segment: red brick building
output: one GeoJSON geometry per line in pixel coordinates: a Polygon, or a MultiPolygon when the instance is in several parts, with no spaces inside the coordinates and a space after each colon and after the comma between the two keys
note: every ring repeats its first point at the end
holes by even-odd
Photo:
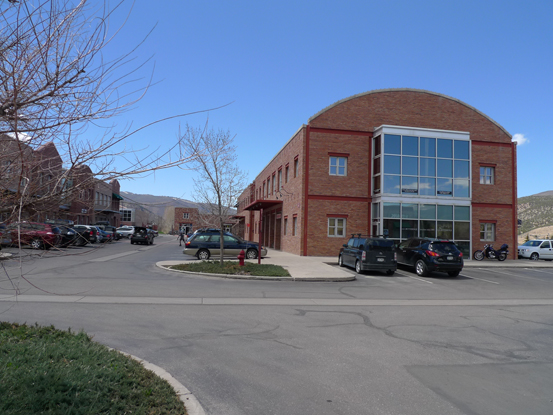
{"type": "MultiPolygon", "coordinates": [[[[202,213],[198,208],[182,207],[174,207],[174,214],[172,230],[177,232],[181,229],[186,233],[192,232],[200,228],[219,228],[219,219],[215,216],[205,212],[202,213]]],[[[228,232],[239,233],[237,226],[238,224],[236,219],[229,218],[228,220],[224,221],[223,229],[228,232]]]]}
{"type": "Polygon", "coordinates": [[[454,240],[467,256],[487,243],[507,243],[511,248],[511,258],[515,258],[517,185],[516,168],[516,144],[509,133],[495,121],[473,107],[454,98],[428,91],[411,89],[388,89],[367,92],[338,101],[314,115],[290,139],[239,198],[238,213],[243,225],[245,239],[261,240],[268,247],[300,255],[335,255],[352,234],[383,235],[398,241],[414,236],[438,237],[454,240]]]}

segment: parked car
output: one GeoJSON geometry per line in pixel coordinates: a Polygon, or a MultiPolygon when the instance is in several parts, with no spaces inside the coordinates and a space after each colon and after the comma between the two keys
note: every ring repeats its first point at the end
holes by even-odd
{"type": "Polygon", "coordinates": [[[129,240],[131,236],[134,232],[134,226],[122,226],[124,227],[117,228],[116,231],[123,237],[129,238],[129,240]]]}
{"type": "Polygon", "coordinates": [[[553,260],[553,240],[529,240],[522,245],[518,247],[518,258],[528,258],[536,261],[540,259],[550,260],[549,261],[553,260]]]}
{"type": "Polygon", "coordinates": [[[101,227],[104,231],[110,233],[112,236],[112,240],[119,240],[122,238],[121,234],[117,232],[117,228],[113,226],[109,225],[105,225],[101,227]]]}
{"type": "MultiPolygon", "coordinates": [[[[87,225],[76,225],[72,228],[74,229],[81,235],[84,237],[88,236],[88,242],[93,243],[98,242],[98,231],[96,227],[95,226],[87,225]],[[86,231],[89,231],[88,235],[86,235],[86,231]]],[[[76,244],[78,245],[78,241],[76,244]]]]}
{"type": "Polygon", "coordinates": [[[85,225],[74,225],[72,229],[73,229],[77,232],[77,236],[74,242],[74,245],[79,246],[84,246],[89,243],[95,242],[97,230],[91,226],[85,225]]]}
{"type": "Polygon", "coordinates": [[[145,227],[135,227],[134,232],[131,236],[130,241],[131,244],[148,244],[152,245],[153,244],[154,236],[150,229],[149,229],[145,227]]]}
{"type": "Polygon", "coordinates": [[[77,240],[78,234],[76,230],[67,226],[61,225],[57,225],[60,231],[60,234],[61,238],[59,242],[59,246],[64,248],[75,243],[77,240]]]}
{"type": "Polygon", "coordinates": [[[102,243],[111,242],[111,234],[101,229],[100,227],[96,226],[95,227],[98,232],[97,237],[99,238],[98,241],[102,243]]]}
{"type": "MultiPolygon", "coordinates": [[[[206,231],[198,231],[185,242],[183,254],[195,256],[199,259],[206,260],[211,256],[220,254],[220,232],[217,230],[210,230],[206,231]]],[[[223,255],[236,257],[244,249],[246,258],[255,260],[258,256],[258,250],[259,244],[256,242],[245,241],[230,233],[226,232],[223,234],[224,242],[224,251],[223,255]]],[[[261,251],[262,257],[267,255],[267,250],[262,246],[261,251]]]]}
{"type": "Polygon", "coordinates": [[[18,244],[19,242],[23,245],[29,245],[34,249],[48,249],[59,244],[61,240],[60,229],[54,225],[34,222],[16,222],[7,226],[6,230],[10,236],[12,244],[18,244]]]}
{"type": "Polygon", "coordinates": [[[7,225],[2,223],[1,225],[0,223],[0,246],[5,245],[10,245],[12,241],[10,235],[10,234],[7,230],[7,225]]]}
{"type": "Polygon", "coordinates": [[[338,258],[338,262],[341,267],[345,266],[354,267],[357,273],[361,273],[364,271],[382,271],[389,275],[393,275],[397,268],[397,255],[395,251],[395,245],[394,241],[384,238],[361,236],[362,235],[352,236],[348,242],[342,246],[338,258]]]}
{"type": "Polygon", "coordinates": [[[414,268],[417,275],[422,276],[426,276],[435,271],[447,272],[449,276],[458,276],[464,266],[463,255],[454,242],[447,240],[415,237],[407,239],[399,244],[396,249],[398,264],[406,265],[414,268]]]}

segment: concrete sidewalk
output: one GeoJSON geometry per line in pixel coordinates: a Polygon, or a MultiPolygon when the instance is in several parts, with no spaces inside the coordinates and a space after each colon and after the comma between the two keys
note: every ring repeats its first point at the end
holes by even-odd
{"type": "MultiPolygon", "coordinates": [[[[269,249],[266,257],[262,258],[261,263],[279,265],[286,269],[295,281],[324,281],[329,282],[348,281],[355,280],[355,275],[350,268],[340,268],[338,265],[338,256],[324,257],[320,257],[300,256],[280,251],[269,249]]],[[[464,264],[464,268],[553,268],[553,262],[541,260],[539,261],[533,261],[526,259],[501,261],[484,259],[484,261],[466,260],[464,264]]],[[[289,278],[266,277],[225,275],[221,274],[210,274],[214,276],[226,278],[253,279],[287,280],[289,278]]],[[[163,268],[168,265],[174,265],[187,262],[192,259],[189,256],[181,261],[160,261],[156,265],[163,268]]],[[[257,263],[257,260],[247,260],[248,262],[257,263]]],[[[235,258],[226,258],[226,260],[235,260],[235,258]]]]}

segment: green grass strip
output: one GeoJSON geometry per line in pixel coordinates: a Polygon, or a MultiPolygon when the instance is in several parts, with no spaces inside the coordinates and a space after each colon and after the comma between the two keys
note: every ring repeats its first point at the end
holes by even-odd
{"type": "Polygon", "coordinates": [[[203,273],[228,274],[233,275],[271,276],[278,277],[290,277],[289,272],[282,267],[277,265],[267,264],[258,264],[246,262],[244,266],[240,266],[238,262],[228,261],[224,261],[222,267],[219,261],[200,261],[196,262],[193,262],[170,266],[171,269],[194,272],[203,273]]]}
{"type": "Polygon", "coordinates": [[[134,360],[95,342],[84,332],[76,333],[57,330],[53,327],[31,326],[0,322],[0,413],[4,415],[21,414],[145,414],[150,415],[165,414],[186,415],[186,409],[170,385],[134,360]]]}

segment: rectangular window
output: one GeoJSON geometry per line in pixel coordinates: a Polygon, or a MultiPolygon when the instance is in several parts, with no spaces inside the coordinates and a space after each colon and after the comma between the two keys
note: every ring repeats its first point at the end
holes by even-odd
{"type": "Polygon", "coordinates": [[[329,158],[329,174],[332,175],[343,176],[347,176],[347,158],[345,157],[336,157],[332,156],[330,157],[329,158]]]}
{"type": "Polygon", "coordinates": [[[189,219],[189,214],[190,213],[187,212],[183,213],[183,219],[189,219]]]}
{"type": "Polygon", "coordinates": [[[289,177],[289,166],[286,166],[285,171],[285,183],[288,183],[289,177]]]}
{"type": "Polygon", "coordinates": [[[328,218],[328,236],[331,237],[344,237],[346,234],[346,219],[344,218],[328,218]]]}
{"type": "Polygon", "coordinates": [[[481,223],[480,226],[480,240],[483,241],[495,241],[495,223],[481,223]]]}
{"type": "Polygon", "coordinates": [[[493,167],[480,167],[480,184],[486,184],[493,185],[494,183],[494,172],[495,168],[493,167]]]}
{"type": "Polygon", "coordinates": [[[287,235],[287,225],[288,219],[286,216],[284,219],[284,225],[283,234],[286,235],[287,235]]]}
{"type": "Polygon", "coordinates": [[[282,189],[283,184],[282,181],[282,170],[281,168],[278,172],[278,190],[282,189]]]}
{"type": "Polygon", "coordinates": [[[263,183],[263,197],[265,197],[266,189],[266,185],[264,181],[263,183]]]}
{"type": "Polygon", "coordinates": [[[299,160],[296,158],[294,161],[294,177],[295,179],[298,175],[299,171],[299,160]]]}
{"type": "Polygon", "coordinates": [[[297,217],[294,216],[293,218],[292,231],[292,235],[295,236],[296,236],[297,232],[297,217]]]}
{"type": "Polygon", "coordinates": [[[271,195],[272,194],[276,193],[275,192],[275,186],[276,178],[274,173],[272,176],[271,195]]]}

